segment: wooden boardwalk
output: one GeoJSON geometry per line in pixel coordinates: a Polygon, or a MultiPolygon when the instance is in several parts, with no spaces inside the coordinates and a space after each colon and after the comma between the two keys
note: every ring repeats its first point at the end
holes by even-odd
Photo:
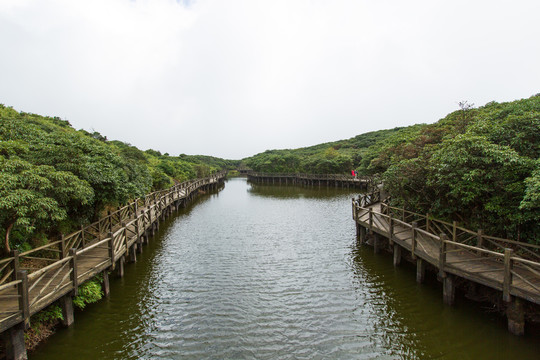
{"type": "Polygon", "coordinates": [[[356,223],[359,243],[365,243],[371,234],[371,241],[376,251],[383,246],[388,246],[394,255],[394,264],[398,265],[402,257],[402,250],[409,252],[411,257],[417,264],[417,281],[423,282],[426,263],[438,270],[439,277],[443,282],[443,300],[450,305],[454,302],[455,280],[461,278],[502,292],[502,300],[508,304],[509,330],[518,334],[523,333],[524,320],[522,299],[535,304],[540,304],[540,246],[489,236],[480,231],[472,231],[459,226],[456,222],[450,223],[432,218],[429,214],[423,215],[392,207],[384,203],[370,204],[369,198],[353,199],[353,218],[356,223]]]}
{"type": "Polygon", "coordinates": [[[29,317],[58,300],[76,295],[80,285],[99,274],[103,274],[105,281],[108,285],[108,271],[116,269],[122,274],[124,261],[135,261],[137,252],[142,251],[142,245],[147,242],[159,225],[160,220],[170,215],[181,206],[185,206],[199,191],[215,188],[224,180],[226,173],[222,172],[206,178],[181,183],[167,190],[152,193],[123,207],[94,223],[82,228],[78,231],[46,245],[20,254],[14,251],[12,257],[0,259],[0,333],[20,324],[28,324],[29,317]]]}
{"type": "Polygon", "coordinates": [[[248,180],[256,183],[278,185],[285,185],[320,186],[331,186],[349,188],[354,188],[367,189],[372,180],[370,177],[354,177],[350,175],[332,174],[291,174],[269,173],[263,173],[249,172],[247,175],[248,180]]]}

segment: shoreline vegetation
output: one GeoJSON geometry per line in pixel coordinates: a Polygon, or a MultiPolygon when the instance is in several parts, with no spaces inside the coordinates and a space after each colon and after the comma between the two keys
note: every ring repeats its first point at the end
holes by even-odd
{"type": "MultiPolygon", "coordinates": [[[[174,156],[154,150],[143,151],[122,141],[110,140],[100,133],[74,129],[67,120],[22,112],[0,104],[0,250],[5,256],[12,250],[24,251],[41,246],[94,221],[110,210],[153,191],[167,188],[182,181],[206,176],[217,171],[245,168],[268,173],[326,173],[349,174],[351,170],[380,179],[391,197],[391,204],[451,221],[457,220],[467,225],[497,236],[539,245],[540,221],[540,93],[527,99],[501,103],[491,102],[477,109],[466,102],[459,103],[461,108],[437,122],[365,133],[349,139],[292,150],[269,150],[242,160],[227,160],[214,157],[182,154],[174,156]]],[[[33,316],[33,326],[25,338],[29,349],[52,333],[61,320],[61,312],[56,304],[33,316]]],[[[100,279],[94,279],[86,284],[88,292],[82,292],[75,304],[79,309],[102,298],[100,279]]]]}

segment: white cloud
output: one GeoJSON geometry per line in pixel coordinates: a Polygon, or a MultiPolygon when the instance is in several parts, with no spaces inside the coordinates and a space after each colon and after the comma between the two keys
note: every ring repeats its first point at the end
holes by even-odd
{"type": "Polygon", "coordinates": [[[126,141],[143,148],[151,147],[171,154],[200,153],[232,158],[248,156],[269,148],[297,147],[350,137],[367,131],[422,122],[433,122],[456,108],[457,101],[466,99],[479,105],[491,100],[504,101],[529,96],[537,92],[540,81],[537,15],[540,9],[536,1],[352,1],[300,0],[296,1],[200,0],[188,3],[164,0],[131,1],[125,0],[4,0],[0,5],[0,39],[3,51],[0,57],[0,101],[21,110],[68,118],[75,127],[98,130],[109,137],[126,141]]]}

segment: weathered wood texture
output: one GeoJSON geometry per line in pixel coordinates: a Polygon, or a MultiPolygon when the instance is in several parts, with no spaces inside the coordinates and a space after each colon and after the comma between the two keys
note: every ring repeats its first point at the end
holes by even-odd
{"type": "Polygon", "coordinates": [[[76,295],[78,286],[101,272],[114,269],[118,262],[129,257],[133,260],[135,247],[140,247],[143,238],[153,231],[160,219],[170,214],[173,209],[177,209],[180,203],[184,204],[201,189],[216,187],[227,175],[223,172],[205,178],[178,184],[167,190],[154,192],[127,205],[108,215],[96,222],[46,245],[23,253],[13,252],[12,257],[0,259],[0,333],[20,323],[27,322],[30,316],[68,294],[76,295]]]}
{"type": "Polygon", "coordinates": [[[451,274],[501,291],[504,302],[510,302],[512,297],[524,299],[533,303],[540,304],[540,246],[485,235],[482,231],[472,231],[451,223],[435,219],[428,214],[424,215],[389,206],[384,203],[375,204],[365,199],[353,199],[353,217],[358,227],[362,227],[374,234],[378,234],[388,239],[391,244],[395,244],[410,252],[413,259],[422,259],[419,281],[423,280],[423,263],[427,262],[438,269],[440,277],[444,278],[451,274]]]}

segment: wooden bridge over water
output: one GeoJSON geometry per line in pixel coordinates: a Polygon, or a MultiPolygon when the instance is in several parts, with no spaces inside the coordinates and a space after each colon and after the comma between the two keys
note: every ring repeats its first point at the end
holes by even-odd
{"type": "Polygon", "coordinates": [[[256,183],[278,185],[288,185],[315,186],[330,186],[346,188],[353,188],[366,189],[372,184],[372,178],[368,177],[353,177],[352,175],[332,174],[292,174],[266,173],[248,172],[247,175],[248,180],[256,183]]]}
{"type": "Polygon", "coordinates": [[[216,188],[223,181],[227,173],[223,172],[201,179],[188,181],[174,186],[167,190],[154,192],[127,205],[111,213],[94,223],[83,227],[78,231],[38,248],[21,253],[13,251],[12,256],[0,260],[0,333],[4,333],[8,358],[25,359],[27,354],[24,345],[24,329],[28,327],[31,316],[60,299],[66,326],[73,322],[73,308],[72,297],[77,295],[79,285],[102,273],[105,296],[109,293],[109,271],[116,269],[119,275],[123,277],[123,268],[126,261],[136,262],[136,254],[142,252],[142,245],[146,244],[159,226],[159,221],[170,215],[181,206],[185,206],[198,192],[216,188]]]}
{"type": "Polygon", "coordinates": [[[376,252],[384,247],[393,252],[394,265],[397,266],[406,253],[417,266],[417,281],[423,283],[426,265],[438,272],[438,277],[443,283],[443,301],[448,304],[453,304],[455,296],[456,282],[464,280],[490,288],[501,294],[506,307],[509,331],[518,335],[524,334],[524,301],[540,305],[540,246],[485,235],[481,230],[472,231],[460,226],[455,222],[450,223],[436,219],[428,214],[424,215],[389,206],[383,202],[379,203],[380,195],[373,193],[353,200],[353,218],[356,224],[357,238],[360,244],[370,243],[376,252]]]}

